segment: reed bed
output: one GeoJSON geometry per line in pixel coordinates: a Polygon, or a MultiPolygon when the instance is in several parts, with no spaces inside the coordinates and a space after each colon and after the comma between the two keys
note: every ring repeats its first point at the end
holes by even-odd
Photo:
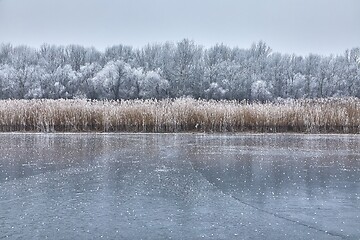
{"type": "Polygon", "coordinates": [[[151,100],[92,101],[82,100],[0,100],[0,131],[7,132],[20,131],[43,132],[173,132],[293,132],[318,133],[360,133],[360,100],[356,98],[338,99],[295,100],[284,100],[276,102],[260,103],[253,103],[233,101],[197,100],[190,98],[181,98],[177,99],[151,100]]]}

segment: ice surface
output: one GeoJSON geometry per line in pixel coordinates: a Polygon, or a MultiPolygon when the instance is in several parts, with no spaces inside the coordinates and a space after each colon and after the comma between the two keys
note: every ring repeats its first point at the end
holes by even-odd
{"type": "Polygon", "coordinates": [[[288,134],[228,135],[174,134],[0,134],[0,221],[1,225],[0,238],[21,239],[184,239],[360,239],[360,234],[360,187],[360,137],[353,135],[294,135],[288,134]]]}

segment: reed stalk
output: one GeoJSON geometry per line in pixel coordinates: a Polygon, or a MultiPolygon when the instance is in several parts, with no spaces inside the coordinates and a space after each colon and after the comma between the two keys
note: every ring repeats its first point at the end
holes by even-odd
{"type": "Polygon", "coordinates": [[[293,132],[318,133],[360,133],[360,100],[356,98],[336,99],[337,98],[322,99],[284,100],[276,102],[260,103],[254,103],[233,101],[197,100],[190,98],[181,98],[177,99],[151,100],[128,100],[110,101],[106,100],[100,101],[80,100],[0,100],[0,131],[7,132],[21,131],[40,132],[183,132],[293,132]]]}

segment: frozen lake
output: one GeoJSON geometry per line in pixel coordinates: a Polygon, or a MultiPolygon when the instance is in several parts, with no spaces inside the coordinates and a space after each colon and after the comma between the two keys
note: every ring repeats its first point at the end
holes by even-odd
{"type": "Polygon", "coordinates": [[[360,135],[314,135],[270,134],[260,135],[152,134],[0,134],[0,239],[207,239],[360,239],[360,135]]]}

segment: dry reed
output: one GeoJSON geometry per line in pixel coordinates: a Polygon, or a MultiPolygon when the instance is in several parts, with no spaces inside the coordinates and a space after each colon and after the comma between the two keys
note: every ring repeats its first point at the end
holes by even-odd
{"type": "Polygon", "coordinates": [[[360,100],[356,98],[338,99],[292,100],[264,103],[252,103],[232,101],[196,100],[189,98],[178,98],[180,99],[150,100],[93,101],[87,100],[0,100],[0,131],[6,132],[13,131],[56,132],[88,132],[92,131],[103,132],[191,132],[195,131],[204,132],[241,132],[245,131],[262,132],[296,132],[319,133],[360,133],[360,100]]]}

